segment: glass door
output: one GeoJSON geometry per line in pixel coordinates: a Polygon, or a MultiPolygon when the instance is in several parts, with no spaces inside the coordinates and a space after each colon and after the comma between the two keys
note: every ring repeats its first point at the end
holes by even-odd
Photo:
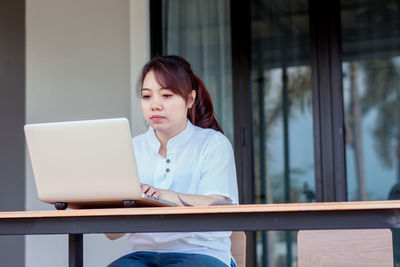
{"type": "MultiPolygon", "coordinates": [[[[253,132],[255,187],[255,203],[277,203],[310,202],[315,200],[314,194],[315,190],[312,105],[311,58],[308,1],[274,0],[251,0],[251,46],[252,50],[251,69],[253,104],[253,132]]],[[[256,236],[256,243],[257,266],[296,266],[297,258],[296,232],[271,232],[258,232],[256,236]]]]}
{"type": "MultiPolygon", "coordinates": [[[[348,197],[349,201],[380,200],[389,200],[400,199],[400,1],[384,0],[359,0],[355,1],[341,0],[341,9],[342,38],[343,56],[343,96],[345,113],[346,133],[346,164],[348,197]]],[[[393,230],[393,252],[395,266],[400,266],[400,234],[399,230],[393,230]]]]}
{"type": "Polygon", "coordinates": [[[400,56],[400,1],[383,0],[379,1],[346,1],[341,1],[343,64],[343,78],[346,133],[347,174],[348,180],[348,199],[353,201],[358,200],[382,200],[400,198],[400,56]]]}

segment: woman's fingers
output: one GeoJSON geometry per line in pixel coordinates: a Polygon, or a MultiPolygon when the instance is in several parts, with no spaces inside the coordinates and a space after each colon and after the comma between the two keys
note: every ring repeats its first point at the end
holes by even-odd
{"type": "Polygon", "coordinates": [[[153,187],[154,191],[151,195],[152,196],[158,198],[160,193],[159,194],[159,190],[155,188],[154,189],[153,187]]]}
{"type": "Polygon", "coordinates": [[[154,191],[154,188],[151,186],[149,186],[146,191],[145,194],[150,195],[152,195],[154,191]]]}
{"type": "Polygon", "coordinates": [[[150,185],[146,184],[141,184],[141,187],[142,193],[146,193],[147,191],[150,187],[150,185]]]}
{"type": "Polygon", "coordinates": [[[151,186],[150,186],[148,190],[147,190],[145,194],[155,197],[158,197],[159,194],[157,189],[151,186]]]}
{"type": "Polygon", "coordinates": [[[142,192],[146,194],[154,197],[158,197],[159,195],[159,191],[155,188],[147,184],[141,184],[141,186],[142,192]]]}

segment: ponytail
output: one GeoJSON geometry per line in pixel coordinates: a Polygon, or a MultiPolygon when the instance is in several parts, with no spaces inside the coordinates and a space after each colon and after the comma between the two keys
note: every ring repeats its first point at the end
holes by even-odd
{"type": "Polygon", "coordinates": [[[184,58],[177,56],[159,56],[154,58],[144,66],[139,81],[138,92],[140,92],[145,77],[148,72],[153,71],[156,79],[159,84],[184,98],[187,102],[193,89],[196,91],[196,96],[194,104],[188,111],[187,117],[192,124],[202,128],[210,128],[223,133],[223,131],[218,122],[215,116],[211,98],[203,83],[193,72],[189,63],[184,58]]]}
{"type": "Polygon", "coordinates": [[[196,92],[196,98],[194,103],[192,107],[188,111],[188,118],[192,124],[204,128],[210,128],[223,133],[223,131],[218,122],[215,116],[212,103],[211,98],[202,81],[192,72],[191,76],[193,88],[196,92]]]}

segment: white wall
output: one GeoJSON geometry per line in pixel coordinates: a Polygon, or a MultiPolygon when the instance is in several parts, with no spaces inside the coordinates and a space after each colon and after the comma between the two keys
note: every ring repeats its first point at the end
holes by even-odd
{"type": "MultiPolygon", "coordinates": [[[[148,0],[74,0],[70,1],[52,0],[26,0],[26,119],[28,123],[118,117],[125,117],[131,120],[134,135],[143,132],[145,128],[136,96],[136,87],[137,73],[149,57],[148,18],[148,0]]],[[[25,267],[68,266],[67,235],[58,236],[30,236],[26,237],[25,267]]],[[[130,248],[126,238],[111,242],[102,235],[84,235],[84,266],[105,266],[130,248]]],[[[54,209],[50,205],[42,203],[38,200],[29,158],[27,156],[26,181],[26,210],[39,210],[54,209]]]]}
{"type": "Polygon", "coordinates": [[[146,62],[150,60],[150,41],[149,18],[149,11],[148,0],[130,0],[131,4],[130,4],[131,48],[131,84],[132,92],[131,97],[132,131],[134,136],[145,131],[146,129],[145,122],[141,111],[139,99],[136,92],[137,86],[137,82],[141,73],[142,68],[146,62]]]}

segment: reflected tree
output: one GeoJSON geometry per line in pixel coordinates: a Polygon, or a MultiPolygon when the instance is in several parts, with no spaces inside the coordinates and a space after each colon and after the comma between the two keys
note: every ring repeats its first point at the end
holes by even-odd
{"type": "MultiPolygon", "coordinates": [[[[258,182],[255,187],[259,194],[256,202],[261,203],[265,200],[269,203],[285,202],[283,190],[277,190],[283,195],[272,198],[271,191],[276,192],[271,184],[264,184],[260,181],[263,177],[266,181],[283,180],[284,174],[270,174],[267,169],[263,169],[262,166],[267,166],[268,158],[274,157],[270,153],[269,147],[278,129],[282,123],[282,117],[285,108],[289,114],[289,118],[294,119],[301,114],[308,113],[312,107],[311,74],[310,67],[294,67],[288,69],[287,76],[288,100],[285,106],[282,100],[283,91],[278,94],[273,90],[271,82],[270,72],[265,72],[261,76],[254,77],[253,82],[254,93],[253,97],[254,113],[254,128],[259,133],[255,137],[255,153],[258,155],[265,153],[264,156],[255,157],[261,159],[255,162],[255,173],[258,178],[258,182]],[[266,186],[266,192],[260,192],[262,186],[266,186]]],[[[289,172],[295,175],[307,173],[305,169],[291,168],[289,172]]],[[[300,202],[300,196],[293,194],[291,189],[290,202],[300,202]]],[[[302,184],[293,184],[298,190],[302,191],[302,184]]]]}
{"type": "Polygon", "coordinates": [[[376,59],[356,62],[351,62],[349,65],[351,77],[349,81],[350,85],[349,102],[346,115],[346,141],[347,145],[353,148],[356,168],[356,173],[358,185],[358,199],[363,200],[367,200],[367,196],[363,155],[362,136],[362,119],[369,114],[376,116],[372,132],[375,150],[383,165],[389,168],[393,168],[393,165],[397,165],[397,181],[400,182],[400,73],[400,66],[396,65],[395,59],[376,59]]]}
{"type": "Polygon", "coordinates": [[[363,62],[361,67],[365,73],[364,78],[365,92],[361,99],[361,107],[363,115],[373,110],[377,111],[376,118],[376,124],[373,130],[375,149],[380,159],[385,166],[392,169],[395,163],[397,166],[397,181],[400,182],[400,159],[399,155],[400,139],[400,66],[396,66],[396,62],[392,59],[382,59],[380,60],[369,61],[363,62]]]}
{"type": "Polygon", "coordinates": [[[348,111],[345,117],[346,119],[346,141],[347,145],[353,148],[354,152],[356,174],[356,178],[358,185],[358,199],[364,201],[362,200],[367,200],[367,196],[364,166],[363,153],[361,124],[362,118],[360,94],[358,85],[359,71],[359,62],[350,62],[350,93],[349,98],[350,98],[348,111]]]}
{"type": "MultiPolygon", "coordinates": [[[[301,202],[303,191],[303,185],[297,177],[303,176],[307,173],[305,169],[294,168],[287,163],[280,173],[271,173],[268,168],[268,164],[277,155],[272,155],[270,147],[278,131],[280,132],[280,127],[284,126],[283,119],[285,115],[291,120],[296,118],[299,114],[308,113],[312,107],[311,95],[311,71],[309,66],[297,66],[288,68],[284,71],[276,69],[264,71],[261,67],[257,72],[253,73],[253,91],[254,119],[253,126],[256,133],[254,141],[255,163],[256,203],[263,203],[301,202]],[[280,75],[281,81],[274,85],[280,75]],[[281,86],[281,90],[278,91],[279,86],[281,86]]],[[[289,231],[284,233],[285,238],[278,237],[272,232],[268,232],[268,239],[265,232],[258,234],[258,238],[264,244],[261,262],[266,263],[268,262],[268,266],[275,266],[277,259],[273,259],[275,242],[282,242],[286,237],[287,256],[283,259],[286,263],[286,267],[291,265],[291,252],[292,240],[296,240],[289,231]]],[[[288,142],[284,142],[283,147],[284,154],[289,154],[288,142]]],[[[311,166],[305,166],[306,169],[311,166]]]]}

